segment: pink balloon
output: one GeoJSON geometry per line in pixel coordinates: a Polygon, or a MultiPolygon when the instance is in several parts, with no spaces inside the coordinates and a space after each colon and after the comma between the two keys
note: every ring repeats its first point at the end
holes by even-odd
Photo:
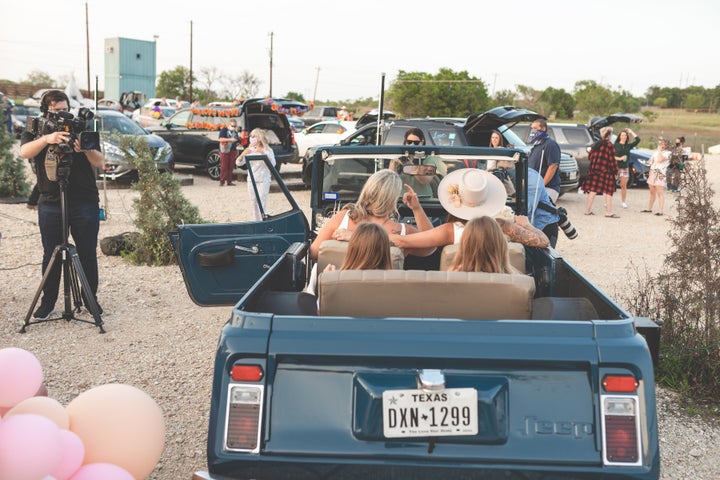
{"type": "Polygon", "coordinates": [[[12,407],[24,399],[34,396],[39,390],[42,385],[43,374],[41,364],[33,354],[21,348],[9,347],[0,350],[0,407],[12,407]]]}
{"type": "Polygon", "coordinates": [[[135,480],[131,474],[121,467],[107,463],[92,463],[94,464],[83,465],[69,480],[135,480]]]}
{"type": "Polygon", "coordinates": [[[61,440],[61,458],[59,463],[51,473],[51,476],[56,480],[68,480],[81,466],[85,453],[85,449],[81,439],[77,435],[70,431],[66,430],[60,430],[61,440]]]}
{"type": "Polygon", "coordinates": [[[38,415],[24,414],[4,418],[0,424],[0,479],[25,480],[35,480],[48,476],[60,462],[61,448],[61,439],[60,430],[55,423],[45,417],[38,415]]]}
{"type": "Polygon", "coordinates": [[[165,435],[165,423],[161,409],[147,393],[133,386],[121,384],[108,384],[93,388],[81,394],[69,403],[66,409],[70,419],[70,429],[80,437],[85,447],[84,464],[97,463],[109,463],[121,467],[129,472],[137,479],[144,479],[152,472],[160,458],[164,447],[165,435]]]}

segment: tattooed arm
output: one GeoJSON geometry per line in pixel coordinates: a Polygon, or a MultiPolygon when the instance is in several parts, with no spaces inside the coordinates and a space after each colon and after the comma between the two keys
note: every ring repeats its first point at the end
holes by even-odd
{"type": "Polygon", "coordinates": [[[551,246],[548,237],[540,230],[531,225],[526,216],[516,215],[514,223],[512,222],[498,218],[496,219],[502,230],[510,239],[510,241],[517,242],[528,246],[544,248],[551,246]]]}

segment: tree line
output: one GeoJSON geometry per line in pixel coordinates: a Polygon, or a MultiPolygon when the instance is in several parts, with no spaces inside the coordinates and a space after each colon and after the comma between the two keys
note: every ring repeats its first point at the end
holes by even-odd
{"type": "MultiPolygon", "coordinates": [[[[621,87],[614,88],[592,80],[578,80],[571,92],[551,86],[541,90],[527,85],[516,85],[515,90],[507,89],[489,94],[486,82],[463,71],[441,68],[437,73],[400,71],[387,88],[385,108],[403,117],[463,117],[501,105],[513,105],[532,110],[552,119],[572,119],[586,121],[593,116],[622,112],[630,113],[639,112],[642,106],[653,106],[663,108],[682,108],[716,113],[720,107],[720,84],[713,88],[690,86],[685,88],[650,86],[643,97],[636,97],[621,87]]],[[[215,67],[202,68],[190,77],[190,71],[183,65],[160,73],[156,88],[156,95],[161,97],[190,99],[192,85],[192,97],[203,103],[214,101],[229,101],[257,96],[261,85],[260,79],[248,70],[237,76],[227,75],[215,67]]],[[[330,99],[317,103],[345,105],[359,113],[364,109],[375,108],[378,99],[362,98],[358,99],[330,99]]],[[[67,79],[62,78],[56,82],[46,73],[37,70],[30,73],[20,84],[59,86],[67,79]]],[[[305,102],[301,93],[290,91],[284,97],[305,102]]]]}

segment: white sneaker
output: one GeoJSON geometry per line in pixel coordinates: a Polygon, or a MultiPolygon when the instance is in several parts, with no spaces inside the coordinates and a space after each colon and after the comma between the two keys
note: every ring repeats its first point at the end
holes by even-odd
{"type": "Polygon", "coordinates": [[[627,204],[624,202],[622,204],[622,208],[628,208],[627,204]]]}
{"type": "Polygon", "coordinates": [[[580,194],[583,194],[584,192],[581,187],[579,189],[578,187],[578,192],[576,193],[580,194]]]}

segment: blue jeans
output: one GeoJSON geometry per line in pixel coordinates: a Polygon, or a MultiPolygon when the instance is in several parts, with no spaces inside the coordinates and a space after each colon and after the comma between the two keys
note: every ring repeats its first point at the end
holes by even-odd
{"type": "MultiPolygon", "coordinates": [[[[67,206],[69,232],[72,237],[81,265],[89,284],[93,298],[96,298],[98,283],[97,242],[99,230],[99,205],[95,203],[82,203],[67,206]]],[[[60,205],[48,205],[40,204],[38,210],[38,220],[43,248],[42,272],[45,273],[56,246],[63,244],[63,230],[61,210],[60,205]]],[[[61,260],[57,258],[43,287],[42,305],[54,305],[58,297],[61,273],[61,260]]],[[[83,292],[84,297],[88,292],[83,292]]]]}

